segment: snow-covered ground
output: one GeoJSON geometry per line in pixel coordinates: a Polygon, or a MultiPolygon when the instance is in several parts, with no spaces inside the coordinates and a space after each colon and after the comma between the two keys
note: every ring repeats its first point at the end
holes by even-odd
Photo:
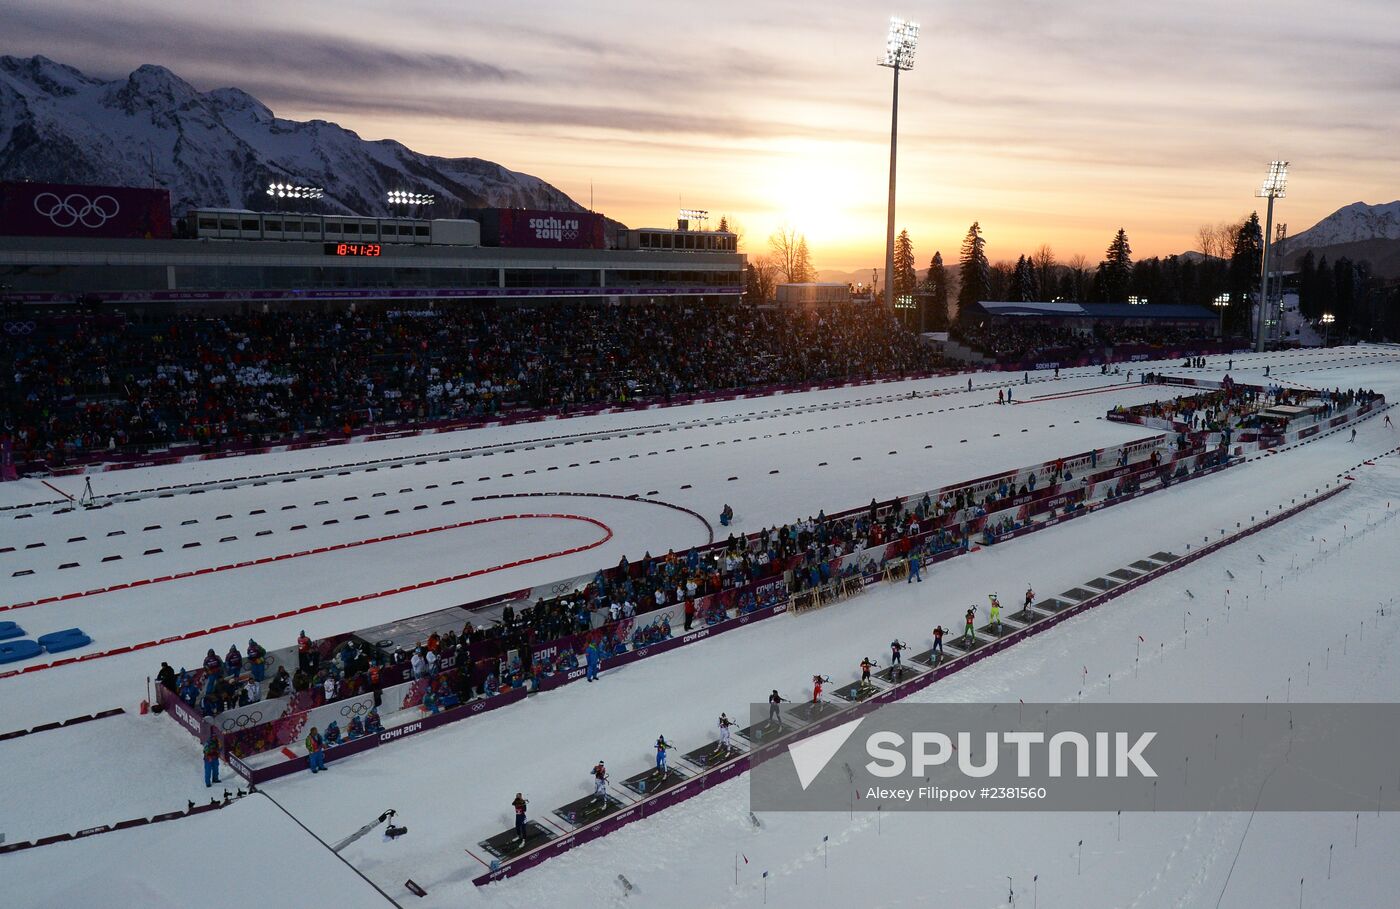
{"type": "MultiPolygon", "coordinates": [[[[1161,549],[1183,550],[1330,482],[1400,442],[1378,415],[1360,423],[1355,444],[1343,433],[938,566],[924,585],[884,587],[820,612],[774,619],[455,725],[332,764],[330,774],[281,779],[266,788],[317,836],[335,841],[391,806],[410,827],[409,848],[367,837],[344,855],[389,894],[422,905],[535,905],[567,895],[573,903],[701,906],[761,903],[761,870],[773,904],[1005,905],[1008,874],[1022,906],[1035,899],[1032,874],[1051,905],[1198,905],[1292,905],[1302,876],[1308,904],[1383,905],[1400,876],[1383,857],[1398,841],[1389,815],[1362,819],[1356,848],[1350,816],[1126,815],[1121,843],[1112,818],[1095,815],[904,815],[892,818],[768,814],[753,828],[743,779],[480,892],[469,882],[482,868],[465,850],[509,825],[509,798],[525,789],[536,817],[585,793],[587,768],[601,757],[622,777],[643,770],[658,732],[688,749],[705,741],[718,711],[739,712],[773,687],[794,698],[815,671],[843,681],[896,635],[916,644],[994,590],[1013,600],[1028,583],[1049,595],[1161,549]],[[1332,882],[1314,866],[1336,842],[1332,882]],[[425,901],[407,895],[407,877],[430,889],[425,901]],[[1083,875],[1075,874],[1075,841],[1084,838],[1083,875]],[[734,851],[749,857],[734,885],[734,851]],[[830,868],[816,848],[829,834],[830,868]],[[638,888],[625,898],[618,873],[638,888]]],[[[1015,406],[994,405],[1006,374],[960,376],[582,418],[308,451],[108,473],[92,479],[99,496],[167,485],[230,481],[200,493],[123,501],[96,512],[43,507],[0,512],[4,604],[512,513],[582,516],[606,524],[614,536],[591,550],[196,639],[0,680],[0,732],[116,706],[133,710],[160,659],[180,667],[253,636],[269,648],[287,645],[301,628],[319,637],[576,574],[632,557],[703,543],[709,533],[692,514],[642,502],[568,495],[472,501],[474,496],[545,492],[639,494],[714,516],[729,501],[745,530],[1144,437],[1151,431],[1102,420],[1108,407],[1173,396],[1179,389],[1138,386],[1137,370],[1264,381],[1319,387],[1372,387],[1400,400],[1400,350],[1363,347],[1212,358],[1205,370],[1133,363],[1134,383],[1087,368],[1014,384],[1015,406]],[[326,471],[257,485],[236,477],[284,471],[326,471]],[[406,459],[370,472],[349,463],[406,459]]],[[[1352,488],[1332,500],[931,687],[921,696],[943,700],[1070,700],[1080,695],[1103,700],[1262,700],[1265,694],[1320,700],[1393,699],[1400,685],[1389,657],[1396,631],[1374,611],[1395,593],[1400,522],[1381,520],[1400,499],[1400,466],[1393,456],[1357,470],[1352,488]],[[1359,623],[1344,660],[1326,651],[1359,623]],[[1302,690],[1298,669],[1321,654],[1302,690]],[[1134,668],[1137,635],[1150,642],[1134,668]]],[[[491,567],[600,540],[599,526],[565,516],[481,524],[3,612],[33,635],[78,625],[101,650],[491,567]]],[[[0,828],[13,841],[179,808],[204,793],[195,743],[166,718],[129,715],[0,742],[0,759],[16,789],[0,828]]],[[[126,831],[26,852],[120,856],[141,833],[126,831]]],[[[221,841],[234,808],[149,829],[221,841]]],[[[52,491],[30,481],[0,485],[0,506],[56,499],[52,491]]],[[[55,483],[76,494],[80,480],[55,483]]]]}

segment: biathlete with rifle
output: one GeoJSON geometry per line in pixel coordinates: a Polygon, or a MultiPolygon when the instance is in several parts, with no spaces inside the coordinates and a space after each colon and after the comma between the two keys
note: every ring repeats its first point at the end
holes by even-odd
{"type": "Polygon", "coordinates": [[[594,786],[594,796],[596,801],[602,802],[606,800],[606,789],[609,778],[604,763],[601,759],[591,771],[595,781],[594,786]]]}
{"type": "Polygon", "coordinates": [[[731,728],[737,725],[734,721],[727,717],[726,713],[722,712],[718,719],[718,725],[720,732],[720,741],[715,753],[734,751],[734,749],[731,743],[731,728]]]}
{"type": "Polygon", "coordinates": [[[664,777],[669,771],[667,756],[667,751],[675,747],[664,739],[664,735],[659,735],[655,745],[656,751],[656,765],[655,769],[656,775],[664,777]]]}

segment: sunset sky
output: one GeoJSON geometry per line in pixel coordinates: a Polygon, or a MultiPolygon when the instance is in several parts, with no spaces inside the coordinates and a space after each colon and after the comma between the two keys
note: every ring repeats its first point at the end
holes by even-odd
{"type": "Polygon", "coordinates": [[[1096,262],[1119,225],[1126,228],[1138,257],[1193,249],[1198,225],[1246,215],[1271,157],[1292,159],[1290,190],[1275,215],[1297,233],[1344,204],[1400,198],[1400,4],[1397,0],[1102,2],[1095,0],[988,0],[955,4],[907,1],[888,7],[817,0],[516,2],[250,0],[240,3],[42,0],[0,0],[0,53],[47,56],[103,77],[118,77],[147,61],[167,66],[202,90],[233,84],[259,97],[281,117],[332,119],[368,138],[393,137],[424,153],[485,158],[540,176],[587,205],[591,180],[596,208],[632,226],[668,224],[678,204],[730,215],[752,252],[784,220],[806,233],[819,268],[858,269],[882,263],[891,71],[875,66],[891,13],[922,23],[917,67],[901,79],[900,227],[909,228],[921,269],[937,248],[951,261],[970,221],[981,221],[993,261],[1051,244],[1062,258],[1081,252],[1096,262]]]}

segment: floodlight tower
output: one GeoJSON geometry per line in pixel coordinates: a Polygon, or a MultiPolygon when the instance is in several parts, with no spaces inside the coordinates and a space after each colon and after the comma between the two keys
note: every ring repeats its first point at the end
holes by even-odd
{"type": "Polygon", "coordinates": [[[1263,235],[1264,242],[1261,266],[1261,288],[1260,301],[1256,323],[1256,352],[1264,352],[1269,300],[1269,285],[1272,219],[1274,200],[1286,197],[1286,183],[1289,161],[1272,161],[1267,176],[1256,196],[1267,199],[1266,223],[1263,235]]]}
{"type": "Polygon", "coordinates": [[[878,64],[893,70],[893,88],[887,221],[887,243],[885,267],[885,302],[887,309],[892,311],[894,306],[894,258],[897,133],[899,73],[913,69],[919,28],[918,24],[894,16],[890,20],[885,51],[878,64]]]}

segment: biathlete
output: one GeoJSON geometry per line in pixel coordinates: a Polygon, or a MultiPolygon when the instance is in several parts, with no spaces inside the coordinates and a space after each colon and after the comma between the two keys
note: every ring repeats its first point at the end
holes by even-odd
{"type": "Polygon", "coordinates": [[[769,696],[769,722],[776,725],[781,725],[781,719],[780,704],[787,701],[783,699],[775,688],[769,696]]]}
{"type": "Polygon", "coordinates": [[[604,763],[601,759],[591,771],[595,781],[595,789],[594,794],[595,800],[601,802],[606,800],[606,791],[608,776],[604,763]]]}
{"type": "Polygon", "coordinates": [[[656,750],[656,765],[655,769],[658,776],[665,776],[669,770],[667,756],[667,751],[675,747],[664,739],[664,735],[659,735],[655,746],[656,750]]]}
{"type": "Polygon", "coordinates": [[[718,725],[720,732],[720,742],[715,752],[726,752],[734,750],[731,743],[731,734],[730,729],[736,725],[723,711],[718,718],[718,725]]]}
{"type": "Polygon", "coordinates": [[[517,837],[517,842],[523,844],[526,838],[526,808],[529,800],[525,800],[522,793],[518,791],[512,803],[515,814],[515,830],[517,837]]]}

